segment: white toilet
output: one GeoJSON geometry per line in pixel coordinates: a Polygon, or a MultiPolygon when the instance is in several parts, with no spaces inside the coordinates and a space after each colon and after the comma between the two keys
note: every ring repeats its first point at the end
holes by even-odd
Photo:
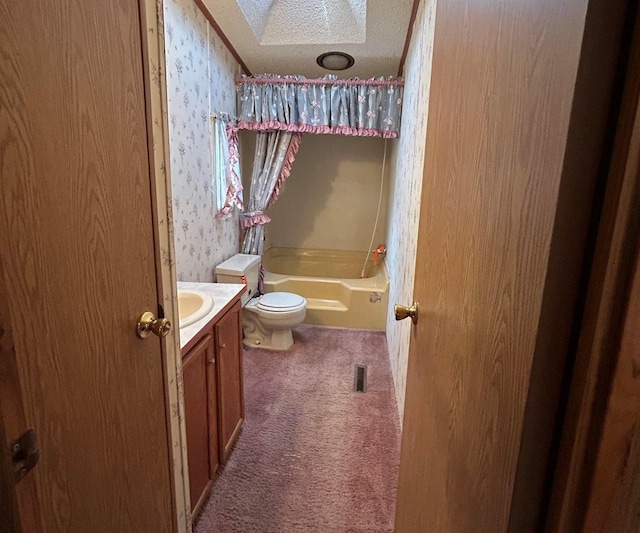
{"type": "Polygon", "coordinates": [[[258,347],[271,350],[288,350],[293,344],[292,328],[301,324],[305,317],[307,302],[301,295],[285,292],[273,292],[256,297],[258,285],[260,262],[260,255],[237,254],[216,267],[216,273],[217,281],[223,283],[241,283],[246,280],[248,290],[242,297],[243,308],[242,319],[244,338],[243,344],[248,347],[258,347]]]}

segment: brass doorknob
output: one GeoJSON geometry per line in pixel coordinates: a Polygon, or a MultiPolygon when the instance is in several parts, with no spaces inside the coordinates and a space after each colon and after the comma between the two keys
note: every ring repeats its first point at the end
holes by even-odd
{"type": "Polygon", "coordinates": [[[408,307],[399,305],[394,306],[395,319],[398,321],[410,317],[414,325],[418,323],[418,303],[414,302],[412,306],[408,307]]]}
{"type": "Polygon", "coordinates": [[[146,311],[139,319],[136,330],[137,336],[143,339],[148,337],[152,333],[160,337],[164,337],[168,335],[172,328],[171,322],[165,318],[157,319],[153,313],[146,311]]]}

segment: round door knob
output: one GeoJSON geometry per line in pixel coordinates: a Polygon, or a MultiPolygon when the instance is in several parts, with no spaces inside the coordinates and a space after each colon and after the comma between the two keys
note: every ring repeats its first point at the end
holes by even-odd
{"type": "Polygon", "coordinates": [[[165,318],[157,319],[153,313],[146,311],[139,319],[136,330],[137,336],[143,339],[148,337],[152,333],[160,337],[164,337],[168,335],[172,328],[171,322],[165,318]]]}
{"type": "Polygon", "coordinates": [[[418,303],[414,302],[412,306],[408,307],[399,305],[394,305],[395,320],[399,321],[409,317],[411,318],[414,325],[417,324],[418,318],[418,303]]]}

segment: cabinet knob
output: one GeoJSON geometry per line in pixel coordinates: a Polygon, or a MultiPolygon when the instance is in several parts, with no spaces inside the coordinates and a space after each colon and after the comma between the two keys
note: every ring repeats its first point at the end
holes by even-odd
{"type": "Polygon", "coordinates": [[[208,361],[210,365],[211,363],[212,365],[215,364],[215,358],[213,358],[208,361]]]}
{"type": "Polygon", "coordinates": [[[226,347],[226,342],[225,344],[224,342],[220,344],[219,347],[221,349],[225,349],[226,347]]]}

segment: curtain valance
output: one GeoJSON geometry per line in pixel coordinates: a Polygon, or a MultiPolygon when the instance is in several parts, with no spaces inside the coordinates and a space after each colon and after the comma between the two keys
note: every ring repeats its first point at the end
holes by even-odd
{"type": "Polygon", "coordinates": [[[238,115],[238,128],[261,131],[283,130],[290,132],[300,132],[362,136],[377,136],[387,138],[396,138],[399,132],[404,82],[398,78],[375,78],[367,80],[354,79],[340,80],[334,75],[328,75],[320,79],[307,79],[302,76],[275,76],[266,74],[258,77],[243,76],[236,79],[238,115]]]}

